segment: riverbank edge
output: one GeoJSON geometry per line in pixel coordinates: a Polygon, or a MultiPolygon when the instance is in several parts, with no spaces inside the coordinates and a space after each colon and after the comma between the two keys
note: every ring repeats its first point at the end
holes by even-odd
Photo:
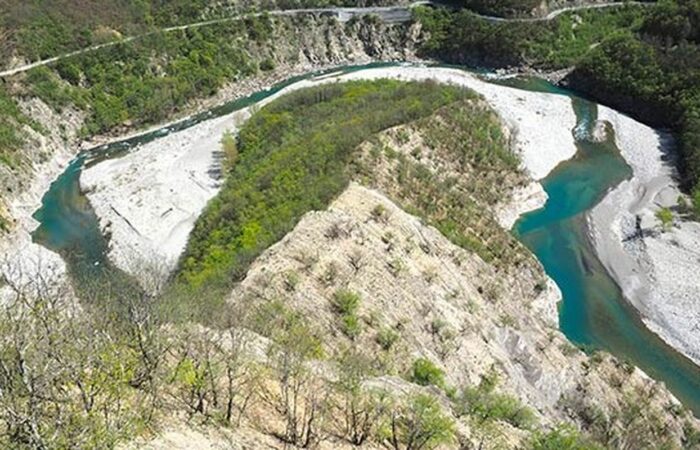
{"type": "MultiPolygon", "coordinates": [[[[620,112],[601,106],[599,120],[610,122],[615,130],[616,142],[622,156],[633,171],[632,177],[611,189],[597,205],[586,213],[589,240],[602,264],[622,291],[624,298],[638,314],[647,329],[658,336],[671,347],[700,367],[700,355],[694,350],[692,329],[679,316],[669,322],[669,317],[673,318],[673,304],[667,289],[655,278],[653,266],[660,255],[647,252],[644,239],[655,239],[652,235],[641,238],[640,244],[634,244],[636,218],[645,218],[638,227],[642,234],[649,232],[654,228],[655,212],[659,209],[658,196],[665,190],[680,193],[676,166],[668,161],[668,155],[674,155],[674,137],[669,133],[654,129],[620,112]]],[[[689,272],[685,278],[692,280],[695,275],[689,272]]],[[[672,270],[684,270],[678,264],[672,270]]],[[[695,310],[695,315],[700,315],[700,307],[695,310]]],[[[693,317],[693,311],[689,310],[686,315],[693,317]]]]}

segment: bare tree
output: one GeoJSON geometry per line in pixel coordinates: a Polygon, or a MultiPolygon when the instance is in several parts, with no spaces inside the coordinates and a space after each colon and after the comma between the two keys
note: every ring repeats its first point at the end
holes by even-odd
{"type": "Polygon", "coordinates": [[[328,408],[329,392],[328,386],[317,377],[310,368],[310,361],[323,355],[320,342],[303,323],[300,317],[288,311],[276,326],[277,330],[273,337],[274,343],[270,348],[268,354],[268,361],[276,380],[275,390],[267,389],[264,394],[265,398],[283,418],[286,430],[278,436],[289,443],[306,448],[314,445],[322,439],[321,432],[328,408]]]}

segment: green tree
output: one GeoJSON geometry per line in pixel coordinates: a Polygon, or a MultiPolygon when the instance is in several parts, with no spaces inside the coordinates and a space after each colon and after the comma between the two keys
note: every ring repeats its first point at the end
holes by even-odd
{"type": "Polygon", "coordinates": [[[536,418],[531,410],[525,406],[516,398],[508,395],[495,392],[498,382],[498,376],[494,371],[484,375],[478,387],[466,387],[456,399],[456,410],[459,415],[471,416],[481,422],[496,421],[501,420],[521,429],[531,428],[536,422],[536,418]]]}
{"type": "Polygon", "coordinates": [[[409,397],[393,407],[389,416],[378,433],[379,440],[385,447],[395,450],[428,450],[443,444],[448,444],[455,441],[455,425],[453,420],[444,413],[439,403],[434,397],[424,394],[416,394],[409,397]]]}
{"type": "Polygon", "coordinates": [[[364,383],[371,375],[377,375],[376,371],[372,369],[372,359],[353,349],[349,349],[342,354],[339,361],[339,380],[335,383],[336,391],[341,396],[341,401],[337,408],[338,412],[335,416],[345,437],[353,444],[359,446],[363,444],[374,435],[389,407],[389,398],[386,392],[365,387],[364,383]]]}
{"type": "Polygon", "coordinates": [[[238,159],[238,148],[235,136],[231,132],[227,131],[223,135],[221,141],[220,141],[222,148],[223,155],[222,168],[225,173],[230,172],[235,165],[238,159]]]}
{"type": "Polygon", "coordinates": [[[670,229],[673,223],[673,215],[672,211],[668,208],[664,207],[657,211],[655,214],[657,218],[661,223],[662,227],[666,232],[670,229]]]}

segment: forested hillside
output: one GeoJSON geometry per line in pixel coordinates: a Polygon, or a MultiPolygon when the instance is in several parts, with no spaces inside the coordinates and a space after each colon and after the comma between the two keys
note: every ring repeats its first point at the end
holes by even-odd
{"type": "Polygon", "coordinates": [[[351,6],[363,6],[402,3],[385,0],[198,0],[121,0],[101,2],[87,0],[29,1],[0,0],[0,68],[6,67],[12,56],[32,61],[53,57],[65,52],[84,48],[88,46],[116,40],[128,36],[156,30],[160,28],[255,11],[312,7],[351,6]]]}
{"type": "Polygon", "coordinates": [[[640,119],[656,126],[672,128],[679,134],[680,151],[683,157],[681,168],[685,183],[694,200],[696,210],[700,215],[700,48],[698,38],[700,27],[700,3],[690,0],[663,0],[653,7],[642,8],[633,6],[607,10],[571,13],[547,23],[491,23],[481,20],[466,10],[455,13],[424,10],[420,15],[431,36],[424,48],[424,54],[455,63],[467,63],[493,67],[528,66],[543,70],[549,70],[574,67],[568,81],[572,87],[602,102],[621,109],[640,119]]]}
{"type": "Polygon", "coordinates": [[[526,15],[530,13],[536,8],[542,4],[542,0],[461,0],[464,6],[474,11],[484,14],[505,17],[526,15]]]}
{"type": "Polygon", "coordinates": [[[182,279],[197,287],[223,284],[226,290],[230,290],[230,282],[244,277],[250,264],[261,252],[288,233],[304,213],[323,208],[346,187],[349,179],[346,167],[356,146],[378,131],[429,115],[440,107],[474,94],[458,89],[445,89],[437,85],[407,84],[391,81],[382,81],[374,85],[351,83],[292,94],[261,111],[241,130],[235,164],[221,192],[208,206],[193,231],[183,263],[182,279]],[[334,117],[332,124],[325,121],[326,117],[334,117]],[[383,105],[375,109],[369,105],[383,105]]]}

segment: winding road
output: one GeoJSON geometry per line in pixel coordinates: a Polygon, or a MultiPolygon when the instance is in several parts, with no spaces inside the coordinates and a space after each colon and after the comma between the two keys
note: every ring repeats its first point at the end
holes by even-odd
{"type": "Polygon", "coordinates": [[[620,2],[601,3],[575,6],[562,8],[551,11],[548,15],[540,17],[526,18],[507,18],[476,14],[480,17],[486,20],[494,22],[542,22],[551,21],[563,14],[576,11],[596,9],[600,9],[630,5],[645,7],[652,6],[656,4],[655,2],[633,1],[618,1],[620,2]]]}
{"type": "MultiPolygon", "coordinates": [[[[127,43],[146,36],[161,32],[170,32],[191,29],[266,15],[278,17],[294,16],[306,14],[326,14],[334,16],[341,22],[347,22],[356,17],[367,15],[376,15],[383,21],[387,23],[403,23],[411,20],[413,9],[420,6],[445,6],[438,0],[421,0],[414,2],[407,6],[369,7],[319,8],[276,10],[259,13],[244,14],[228,17],[163,28],[159,30],[139,35],[127,37],[119,40],[91,46],[81,49],[2,71],[0,71],[0,78],[7,77],[30,70],[37,67],[46,66],[64,59],[120,44],[127,43]]],[[[599,9],[624,6],[625,5],[651,6],[656,3],[636,1],[589,4],[563,8],[550,12],[547,16],[534,18],[506,18],[476,14],[483,19],[492,22],[541,22],[553,20],[562,14],[569,12],[591,9],[599,9]]]]}

